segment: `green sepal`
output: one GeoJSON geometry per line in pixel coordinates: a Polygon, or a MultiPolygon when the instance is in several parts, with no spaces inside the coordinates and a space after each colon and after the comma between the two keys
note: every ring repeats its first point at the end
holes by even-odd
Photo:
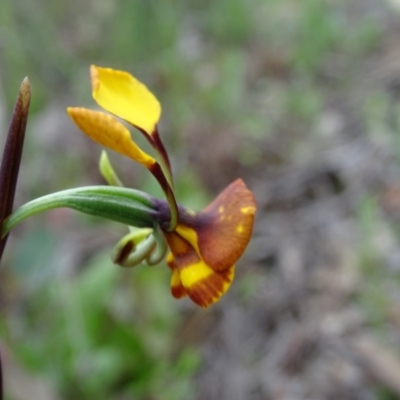
{"type": "Polygon", "coordinates": [[[41,197],[29,202],[22,206],[14,212],[4,221],[2,229],[2,238],[14,227],[25,219],[41,212],[56,208],[70,208],[80,212],[122,223],[127,225],[139,227],[154,227],[157,223],[158,217],[157,200],[151,196],[143,192],[132,189],[109,186],[90,186],[86,187],[76,188],[58,192],[41,197]]]}
{"type": "Polygon", "coordinates": [[[149,266],[153,266],[159,264],[165,257],[167,253],[168,247],[164,236],[161,232],[159,226],[156,226],[152,235],[154,239],[157,244],[156,248],[150,253],[146,259],[146,261],[149,266]]]}
{"type": "Polygon", "coordinates": [[[133,267],[141,263],[155,250],[157,243],[152,234],[151,235],[152,229],[138,229],[124,236],[117,244],[114,248],[112,254],[112,258],[113,262],[123,267],[127,267],[128,268],[133,267]]]}
{"type": "Polygon", "coordinates": [[[103,150],[99,161],[99,170],[104,179],[106,180],[109,185],[114,186],[122,187],[124,186],[122,182],[116,173],[109,159],[107,152],[103,150]]]}

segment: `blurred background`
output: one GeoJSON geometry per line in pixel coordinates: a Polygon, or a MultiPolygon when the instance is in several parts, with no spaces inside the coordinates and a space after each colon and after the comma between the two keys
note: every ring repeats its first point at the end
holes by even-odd
{"type": "MultiPolygon", "coordinates": [[[[400,0],[215,0],[211,1],[101,0],[54,2],[47,0],[1,0],[0,5],[0,150],[20,83],[27,74],[33,87],[33,98],[15,206],[41,195],[72,187],[104,183],[97,168],[101,148],[82,135],[66,117],[66,106],[93,106],[88,72],[90,63],[129,71],[149,86],[164,105],[160,133],[171,156],[180,203],[200,209],[237,176],[243,178],[256,195],[259,208],[252,242],[237,267],[237,276],[228,294],[217,304],[203,311],[186,300],[174,301],[169,292],[169,271],[164,265],[126,270],[112,265],[109,252],[126,230],[123,226],[61,209],[31,218],[12,232],[0,271],[0,349],[3,360],[7,400],[115,399],[164,400],[279,400],[400,399],[400,0]]],[[[161,195],[153,179],[139,166],[112,153],[111,160],[127,185],[161,195]]]]}

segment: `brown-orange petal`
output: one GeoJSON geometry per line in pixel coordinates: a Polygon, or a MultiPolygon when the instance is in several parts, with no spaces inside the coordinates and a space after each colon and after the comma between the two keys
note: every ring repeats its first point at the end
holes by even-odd
{"type": "Polygon", "coordinates": [[[253,193],[249,190],[240,178],[232,183],[207,207],[200,213],[193,215],[188,214],[182,216],[180,225],[178,225],[177,232],[188,241],[197,249],[205,263],[210,266],[216,271],[223,271],[232,267],[241,256],[246,248],[251,237],[254,223],[254,217],[256,209],[256,205],[253,193]]]}

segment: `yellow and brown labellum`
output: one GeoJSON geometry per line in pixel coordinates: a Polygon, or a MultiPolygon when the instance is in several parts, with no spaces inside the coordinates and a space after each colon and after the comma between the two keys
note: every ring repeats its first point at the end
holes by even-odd
{"type": "Polygon", "coordinates": [[[215,271],[202,260],[190,243],[175,233],[166,233],[165,235],[172,252],[168,257],[167,262],[172,271],[171,284],[171,291],[174,297],[181,298],[187,294],[193,302],[204,308],[219,300],[222,295],[228,290],[233,279],[234,273],[234,266],[230,267],[226,271],[220,272],[215,271]]]}
{"type": "MultiPolygon", "coordinates": [[[[196,266],[191,266],[181,271],[180,275],[182,283],[187,293],[193,302],[204,308],[209,306],[219,300],[222,295],[229,289],[234,277],[235,265],[222,272],[216,272],[209,268],[209,274],[203,278],[191,283],[190,285],[185,285],[186,275],[191,273],[190,268],[196,268],[196,266]]],[[[202,264],[201,269],[205,268],[202,264]]]]}
{"type": "Polygon", "coordinates": [[[66,110],[76,124],[85,134],[98,143],[106,147],[130,158],[138,162],[147,168],[151,168],[156,162],[154,158],[141,150],[132,139],[129,130],[121,123],[111,116],[99,111],[95,111],[83,108],[71,107],[66,110]]]}
{"type": "Polygon", "coordinates": [[[202,307],[207,307],[218,300],[229,288],[234,276],[235,264],[244,251],[250,239],[252,231],[256,206],[253,194],[248,189],[240,178],[230,185],[201,213],[191,213],[187,211],[180,213],[180,221],[173,232],[164,232],[167,241],[171,251],[167,261],[173,273],[171,281],[171,291],[174,296],[179,298],[187,294],[194,302],[202,307]]]}
{"type": "Polygon", "coordinates": [[[155,130],[161,114],[161,106],[157,99],[149,90],[146,86],[127,72],[107,68],[103,68],[92,65],[90,70],[92,85],[92,93],[95,100],[101,107],[136,127],[151,136],[155,130]]]}

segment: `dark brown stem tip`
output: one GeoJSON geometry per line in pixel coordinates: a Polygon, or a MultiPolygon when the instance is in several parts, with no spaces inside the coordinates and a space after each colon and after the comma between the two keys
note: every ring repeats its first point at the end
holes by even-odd
{"type": "MultiPolygon", "coordinates": [[[[20,87],[10,123],[2,158],[0,165],[0,238],[1,236],[1,227],[4,220],[11,214],[13,205],[16,187],[21,159],[26,127],[29,111],[31,96],[31,86],[27,76],[22,82],[20,87]]],[[[7,236],[0,241],[0,261],[6,242],[7,236]]]]}

